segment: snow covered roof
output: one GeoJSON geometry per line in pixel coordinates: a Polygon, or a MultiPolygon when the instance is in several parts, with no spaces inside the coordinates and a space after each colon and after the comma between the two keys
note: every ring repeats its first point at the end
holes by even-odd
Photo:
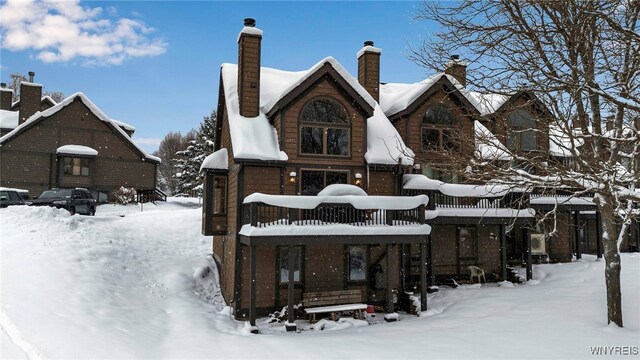
{"type": "Polygon", "coordinates": [[[206,157],[203,161],[200,168],[200,172],[206,169],[228,170],[228,152],[226,148],[221,148],[206,157]]]}
{"type": "Polygon", "coordinates": [[[551,125],[549,128],[549,151],[550,155],[561,157],[569,157],[573,156],[573,150],[577,154],[581,153],[576,149],[584,144],[583,138],[575,137],[580,135],[581,131],[578,129],[563,130],[558,126],[551,125]],[[568,131],[573,131],[574,136],[569,135],[568,131]]]}
{"type": "Polygon", "coordinates": [[[474,99],[473,103],[476,108],[480,111],[481,115],[486,115],[491,114],[497,111],[510,97],[509,95],[498,94],[494,93],[483,93],[472,91],[468,91],[468,96],[474,99]]]}
{"type": "Polygon", "coordinates": [[[479,121],[475,120],[474,123],[475,145],[476,158],[477,157],[484,160],[511,160],[512,158],[507,149],[496,137],[496,136],[492,133],[483,125],[479,121]]]}
{"type": "Polygon", "coordinates": [[[248,196],[244,199],[243,203],[261,202],[273,206],[301,209],[313,209],[323,203],[329,203],[333,204],[340,203],[344,204],[348,203],[354,206],[355,208],[364,210],[369,209],[404,210],[414,209],[422,205],[428,205],[429,198],[425,195],[420,195],[409,197],[387,196],[355,196],[351,195],[335,196],[311,196],[289,195],[270,195],[259,193],[255,193],[248,196]]]}
{"type": "Polygon", "coordinates": [[[134,143],[124,130],[122,129],[96,106],[85,94],[80,92],[73,94],[54,106],[44,111],[37,112],[27,119],[26,121],[15,128],[10,132],[0,138],[0,145],[16,136],[37,122],[56,113],[77,99],[83,102],[97,118],[111,126],[116,131],[121,134],[123,139],[128,142],[133,147],[146,159],[159,163],[160,162],[160,158],[147,154],[144,150],[134,143]]]}
{"type": "Polygon", "coordinates": [[[7,92],[15,93],[14,92],[14,90],[9,88],[0,88],[0,91],[7,92]]]}
{"type": "Polygon", "coordinates": [[[118,120],[112,119],[111,120],[111,121],[122,128],[127,131],[135,131],[136,129],[135,127],[131,125],[118,120]]]}
{"type": "Polygon", "coordinates": [[[435,190],[440,192],[445,195],[460,197],[501,197],[515,190],[508,186],[496,184],[477,185],[469,184],[451,184],[436,180],[431,179],[425,175],[417,174],[405,174],[403,177],[403,188],[410,190],[435,190]]]}
{"type": "Polygon", "coordinates": [[[530,199],[530,205],[571,205],[575,206],[577,205],[588,206],[593,206],[595,205],[592,198],[584,197],[558,196],[545,196],[535,197],[533,194],[530,199]]]}
{"type": "Polygon", "coordinates": [[[0,128],[5,129],[13,129],[18,126],[19,118],[19,111],[0,110],[0,128]]]}
{"type": "Polygon", "coordinates": [[[365,158],[369,163],[394,165],[399,160],[404,164],[409,165],[413,164],[413,152],[405,145],[397,131],[389,121],[371,96],[333,57],[327,57],[307,70],[294,72],[262,67],[260,75],[260,94],[259,113],[257,117],[249,118],[240,115],[237,91],[237,64],[222,64],[221,71],[224,87],[225,103],[227,108],[233,153],[234,158],[247,159],[287,161],[288,157],[286,153],[280,150],[277,133],[274,127],[270,123],[267,115],[279,101],[328,63],[357,93],[364,101],[374,109],[374,115],[367,120],[368,142],[365,158]]]}
{"type": "Polygon", "coordinates": [[[56,153],[59,154],[75,155],[94,156],[98,156],[98,151],[90,147],[81,145],[65,145],[57,148],[56,153]]]}

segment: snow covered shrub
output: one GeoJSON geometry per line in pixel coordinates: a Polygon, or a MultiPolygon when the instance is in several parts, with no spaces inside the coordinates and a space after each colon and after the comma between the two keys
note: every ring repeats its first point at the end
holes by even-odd
{"type": "Polygon", "coordinates": [[[194,285],[194,290],[195,294],[207,303],[212,304],[218,311],[222,310],[225,305],[219,286],[219,277],[216,264],[207,265],[201,266],[195,270],[193,275],[194,285]]]}
{"type": "Polygon", "coordinates": [[[113,191],[111,196],[115,199],[116,203],[122,204],[125,205],[131,202],[135,202],[137,193],[135,189],[133,188],[126,188],[122,185],[120,188],[113,191]]]}

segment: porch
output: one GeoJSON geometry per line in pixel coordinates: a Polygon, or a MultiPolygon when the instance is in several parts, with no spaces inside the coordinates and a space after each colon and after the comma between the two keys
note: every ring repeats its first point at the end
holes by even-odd
{"type": "MultiPolygon", "coordinates": [[[[383,298],[385,311],[393,312],[393,285],[399,286],[396,275],[400,276],[398,263],[402,245],[416,244],[420,249],[420,273],[421,309],[426,311],[427,269],[427,247],[430,243],[430,226],[426,224],[425,213],[428,197],[424,195],[411,197],[373,196],[302,196],[268,195],[256,193],[245,198],[242,211],[242,226],[239,232],[239,242],[248,252],[248,274],[249,322],[255,326],[259,279],[264,271],[269,271],[268,262],[276,262],[278,282],[286,293],[287,320],[290,325],[294,323],[296,298],[306,291],[334,291],[361,288],[365,294],[371,294],[375,287],[369,268],[384,259],[382,276],[379,280],[385,284],[383,298]],[[313,276],[309,275],[306,283],[302,282],[304,264],[296,263],[301,257],[313,267],[313,276]],[[261,253],[269,253],[273,259],[259,266],[257,259],[261,253]],[[325,267],[342,268],[342,276],[338,270],[331,274],[325,267]],[[325,274],[319,278],[316,273],[325,274]]],[[[273,306],[277,305],[281,287],[277,284],[273,306]]],[[[371,298],[367,295],[363,302],[367,302],[371,298]]]]}

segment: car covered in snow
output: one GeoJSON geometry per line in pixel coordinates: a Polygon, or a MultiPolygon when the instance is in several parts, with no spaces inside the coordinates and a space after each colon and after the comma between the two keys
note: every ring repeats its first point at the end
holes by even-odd
{"type": "Polygon", "coordinates": [[[63,189],[54,188],[54,189],[47,190],[31,201],[30,206],[49,206],[68,210],[72,214],[95,215],[97,203],[96,201],[88,190],[83,188],[63,189]]]}
{"type": "Polygon", "coordinates": [[[28,194],[28,190],[0,187],[0,208],[4,208],[13,205],[25,205],[29,198],[28,194]]]}

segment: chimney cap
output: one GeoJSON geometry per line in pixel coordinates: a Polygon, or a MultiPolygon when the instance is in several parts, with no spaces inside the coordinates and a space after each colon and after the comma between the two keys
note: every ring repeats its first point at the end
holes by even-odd
{"type": "Polygon", "coordinates": [[[6,88],[7,86],[7,84],[3,82],[1,83],[0,84],[1,89],[2,88],[6,88]]]}
{"type": "Polygon", "coordinates": [[[30,76],[35,76],[35,72],[31,71],[29,71],[28,74],[30,76]]]}
{"type": "Polygon", "coordinates": [[[251,18],[245,18],[244,21],[244,26],[249,27],[255,27],[256,23],[255,19],[251,18]]]}
{"type": "Polygon", "coordinates": [[[364,46],[366,47],[367,46],[374,46],[374,42],[370,40],[368,40],[364,42],[364,46]]]}
{"type": "Polygon", "coordinates": [[[451,60],[459,60],[460,58],[460,56],[458,55],[451,55],[451,60]]]}

